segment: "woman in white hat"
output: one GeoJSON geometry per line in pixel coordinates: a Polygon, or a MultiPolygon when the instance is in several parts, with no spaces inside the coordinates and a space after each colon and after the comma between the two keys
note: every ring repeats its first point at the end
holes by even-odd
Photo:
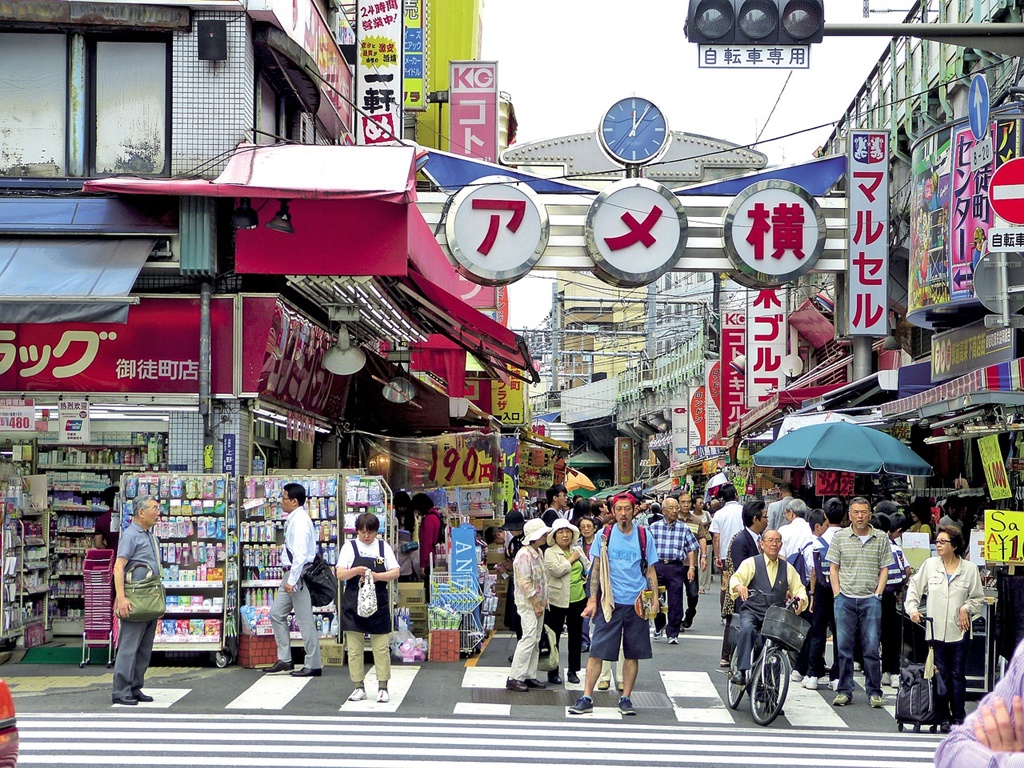
{"type": "MultiPolygon", "coordinates": [[[[578,673],[581,665],[582,643],[582,612],[588,600],[585,593],[586,559],[582,549],[579,545],[580,533],[578,528],[564,519],[557,519],[547,537],[548,548],[545,552],[544,559],[548,577],[548,595],[549,605],[544,622],[555,632],[556,644],[560,641],[563,624],[567,625],[568,643],[568,667],[567,678],[570,683],[579,683],[578,673]]],[[[561,684],[560,669],[548,672],[548,683],[561,684]]]]}
{"type": "Polygon", "coordinates": [[[514,558],[514,597],[521,622],[522,634],[513,657],[511,671],[506,683],[506,689],[523,692],[533,688],[543,689],[547,686],[536,679],[539,657],[539,644],[544,625],[542,621],[548,602],[547,576],[540,548],[550,530],[541,519],[531,519],[525,523],[523,531],[523,546],[514,558]]]}

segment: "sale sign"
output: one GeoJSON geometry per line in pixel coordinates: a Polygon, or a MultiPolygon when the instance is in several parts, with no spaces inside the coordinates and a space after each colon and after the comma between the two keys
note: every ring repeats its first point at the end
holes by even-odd
{"type": "Polygon", "coordinates": [[[30,399],[12,398],[0,398],[0,432],[10,432],[33,431],[35,422],[34,413],[34,401],[30,399]]]}
{"type": "Polygon", "coordinates": [[[998,435],[991,435],[978,439],[978,445],[989,490],[990,499],[995,500],[1010,498],[1012,494],[998,440],[998,435]]]}
{"type": "Polygon", "coordinates": [[[444,436],[431,446],[430,466],[428,474],[429,483],[441,487],[449,487],[493,483],[497,480],[496,464],[490,453],[477,447],[469,441],[464,441],[456,436],[444,436]]]}
{"type": "Polygon", "coordinates": [[[1017,511],[989,509],[985,511],[985,539],[984,558],[989,563],[1024,563],[1024,512],[1017,511]]]}

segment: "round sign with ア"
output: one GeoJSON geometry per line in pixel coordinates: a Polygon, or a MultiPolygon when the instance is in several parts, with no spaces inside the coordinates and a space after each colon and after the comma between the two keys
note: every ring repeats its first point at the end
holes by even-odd
{"type": "Polygon", "coordinates": [[[636,287],[649,284],[668,272],[679,260],[686,246],[688,227],[686,214],[677,197],[664,186],[648,180],[630,178],[614,183],[599,194],[587,213],[585,230],[586,248],[595,264],[594,273],[605,282],[622,287],[636,287]]]}
{"type": "Polygon", "coordinates": [[[755,183],[739,193],[726,212],[724,222],[724,244],[727,257],[738,272],[731,277],[746,287],[774,287],[795,280],[812,269],[824,250],[826,227],[823,213],[812,195],[797,185],[787,181],[772,180],[755,183]]]}
{"type": "Polygon", "coordinates": [[[461,274],[475,283],[494,286],[508,284],[526,275],[542,256],[549,238],[549,223],[546,210],[539,198],[529,186],[504,175],[483,178],[463,188],[455,197],[447,218],[445,230],[449,249],[461,274]]]}

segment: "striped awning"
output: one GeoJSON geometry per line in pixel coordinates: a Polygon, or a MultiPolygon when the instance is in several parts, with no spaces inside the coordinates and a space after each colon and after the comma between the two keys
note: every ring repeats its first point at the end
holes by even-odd
{"type": "MultiPolygon", "coordinates": [[[[909,415],[918,415],[918,411],[929,406],[942,404],[976,394],[989,393],[1024,393],[1024,358],[1019,358],[1014,360],[987,366],[916,394],[880,405],[883,416],[892,418],[909,415]]],[[[961,405],[970,405],[968,401],[961,405]]]]}

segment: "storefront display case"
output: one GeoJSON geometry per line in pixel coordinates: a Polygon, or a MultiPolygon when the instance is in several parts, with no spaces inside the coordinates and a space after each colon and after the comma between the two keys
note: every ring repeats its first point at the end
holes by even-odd
{"type": "Polygon", "coordinates": [[[161,517],[154,532],[159,540],[163,582],[167,595],[167,609],[158,627],[153,650],[162,651],[211,652],[218,666],[224,667],[237,655],[239,580],[238,521],[238,481],[226,474],[142,473],[122,476],[122,529],[130,522],[135,501],[150,496],[157,498],[161,506],[161,517]]]}
{"type": "Polygon", "coordinates": [[[0,590],[0,640],[13,647],[18,641],[25,649],[46,643],[49,602],[49,532],[46,484],[46,476],[12,474],[1,482],[3,489],[3,572],[0,590]]]}

